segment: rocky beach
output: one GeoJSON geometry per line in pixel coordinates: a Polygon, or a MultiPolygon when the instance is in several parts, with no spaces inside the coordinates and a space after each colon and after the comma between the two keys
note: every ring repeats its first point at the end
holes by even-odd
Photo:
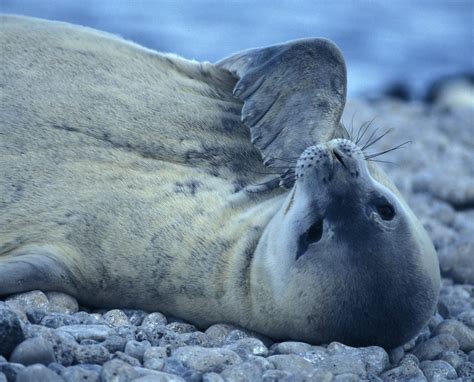
{"type": "Polygon", "coordinates": [[[372,148],[371,153],[385,151],[406,141],[411,143],[376,158],[391,163],[381,164],[404,196],[429,233],[437,250],[443,279],[437,312],[415,338],[396,349],[385,349],[376,346],[357,348],[335,342],[316,345],[299,342],[275,342],[258,334],[222,322],[202,330],[175,317],[167,317],[159,312],[121,309],[106,310],[80,306],[73,297],[61,293],[36,291],[4,297],[0,304],[0,382],[53,381],[309,381],[442,381],[446,380],[471,381],[474,377],[474,131],[472,108],[410,103],[385,99],[372,102],[357,100],[348,101],[343,120],[348,129],[357,130],[364,122],[375,120],[367,132],[392,130],[372,148]]]}

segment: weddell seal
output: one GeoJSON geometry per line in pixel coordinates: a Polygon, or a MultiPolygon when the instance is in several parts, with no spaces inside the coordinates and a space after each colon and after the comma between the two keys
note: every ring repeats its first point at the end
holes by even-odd
{"type": "Polygon", "coordinates": [[[346,100],[346,71],[343,57],[334,44],[324,39],[305,39],[239,53],[214,64],[189,61],[174,55],[157,53],[108,34],[68,24],[21,17],[3,16],[0,23],[0,137],[0,295],[6,295],[36,289],[69,293],[88,306],[154,309],[186,319],[202,328],[219,321],[236,324],[275,338],[320,343],[336,340],[349,344],[395,346],[413,337],[435,311],[440,279],[435,250],[423,228],[392,183],[367,157],[362,144],[350,138],[339,122],[346,100]]]}

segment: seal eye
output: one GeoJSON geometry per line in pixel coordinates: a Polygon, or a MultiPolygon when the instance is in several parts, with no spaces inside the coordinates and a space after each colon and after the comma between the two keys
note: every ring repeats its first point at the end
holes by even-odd
{"type": "Polygon", "coordinates": [[[315,223],[306,231],[301,235],[298,240],[298,244],[296,258],[297,259],[306,252],[309,245],[318,242],[322,238],[323,228],[323,221],[321,220],[315,223]]]}
{"type": "Polygon", "coordinates": [[[393,219],[395,215],[395,212],[393,206],[389,204],[381,204],[383,205],[378,205],[376,208],[378,213],[383,220],[385,220],[389,221],[393,219]]]}

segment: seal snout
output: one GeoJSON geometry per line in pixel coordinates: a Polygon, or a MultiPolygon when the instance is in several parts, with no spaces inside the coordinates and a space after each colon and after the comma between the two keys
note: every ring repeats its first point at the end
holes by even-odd
{"type": "Polygon", "coordinates": [[[297,162],[296,171],[296,179],[310,176],[320,178],[325,184],[336,176],[346,177],[348,175],[353,178],[359,177],[361,168],[364,164],[361,158],[362,153],[358,147],[352,142],[346,139],[335,139],[324,144],[308,147],[302,154],[297,162]]]}

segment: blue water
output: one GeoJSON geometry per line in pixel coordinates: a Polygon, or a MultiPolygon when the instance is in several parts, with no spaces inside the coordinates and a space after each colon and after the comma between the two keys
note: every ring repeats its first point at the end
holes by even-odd
{"type": "Polygon", "coordinates": [[[348,66],[350,95],[372,95],[394,83],[404,83],[409,85],[415,95],[421,96],[430,82],[442,75],[473,71],[473,0],[394,0],[276,1],[218,1],[212,0],[190,1],[169,0],[163,1],[130,0],[0,0],[0,12],[21,14],[76,23],[115,33],[153,49],[176,53],[188,58],[215,61],[236,51],[252,47],[267,45],[301,37],[320,36],[329,38],[336,42],[343,51],[348,66]]]}

